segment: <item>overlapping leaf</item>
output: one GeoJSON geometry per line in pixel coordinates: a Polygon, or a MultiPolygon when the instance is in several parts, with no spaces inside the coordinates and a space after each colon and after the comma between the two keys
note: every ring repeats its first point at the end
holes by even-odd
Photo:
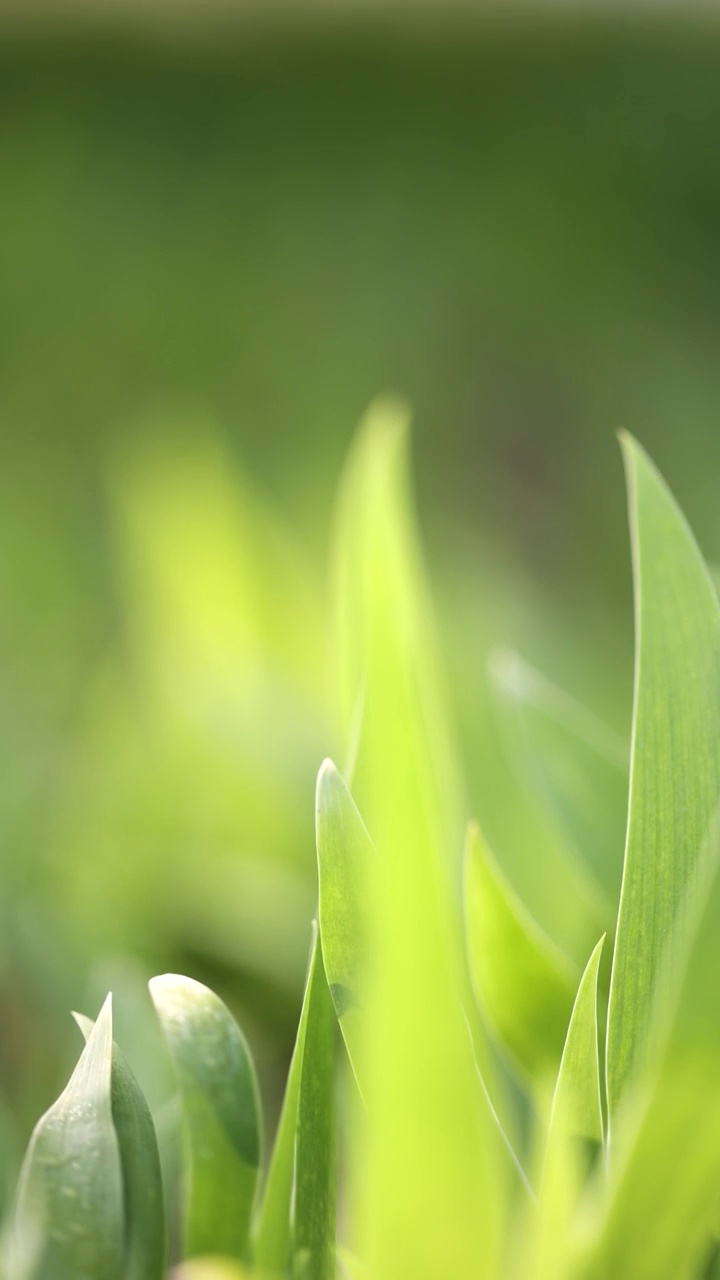
{"type": "Polygon", "coordinates": [[[324,971],[318,936],[315,932],[301,1017],[253,1249],[254,1262],[267,1277],[291,1273],[294,1280],[310,1274],[314,1280],[328,1280],[334,1273],[336,1190],[335,1076],[335,1017],[324,971]]]}
{"type": "Polygon", "coordinates": [[[667,969],[667,955],[682,922],[686,896],[695,879],[701,852],[707,841],[720,799],[720,608],[709,574],[687,525],[663,481],[641,448],[626,436],[623,445],[628,479],[635,579],[636,623],[636,663],[630,801],[627,838],[608,1018],[607,1081],[611,1125],[624,1088],[638,1064],[649,1029],[651,1004],[665,999],[658,985],[667,969]]]}
{"type": "MultiPolygon", "coordinates": [[[[123,1180],[125,1256],[123,1280],[162,1280],[165,1269],[166,1238],[163,1191],[159,1152],[152,1116],[143,1093],[133,1072],[117,1045],[112,1043],[111,1098],[112,1116],[118,1140],[123,1180]]],[[[76,1013],[75,1018],[88,1042],[93,1029],[92,1021],[76,1013]]]]}
{"type": "Polygon", "coordinates": [[[251,1055],[237,1024],[220,998],[200,983],[178,975],[169,974],[151,979],[150,991],[176,1074],[182,1109],[184,1148],[184,1255],[224,1254],[231,1258],[243,1258],[248,1250],[250,1226],[260,1165],[262,1129],[259,1097],[251,1055]]]}
{"type": "Polygon", "coordinates": [[[497,1275],[502,1189],[494,1164],[494,1132],[477,1076],[456,985],[458,965],[450,856],[459,838],[456,800],[459,793],[440,692],[426,596],[406,488],[406,422],[393,406],[379,405],[370,413],[357,442],[342,489],[338,545],[338,646],[344,677],[346,715],[355,704],[360,681],[364,680],[364,710],[353,790],[379,853],[370,945],[373,959],[365,1036],[369,1137],[356,1185],[355,1226],[362,1256],[375,1280],[395,1280],[402,1274],[425,1280],[442,1275],[483,1278],[497,1275]]]}
{"type": "Polygon", "coordinates": [[[65,1091],[35,1127],[21,1173],[15,1227],[16,1275],[28,1280],[125,1280],[125,1233],[122,1174],[119,1145],[113,1121],[111,1098],[112,1027],[111,1001],[108,997],[65,1091]]]}

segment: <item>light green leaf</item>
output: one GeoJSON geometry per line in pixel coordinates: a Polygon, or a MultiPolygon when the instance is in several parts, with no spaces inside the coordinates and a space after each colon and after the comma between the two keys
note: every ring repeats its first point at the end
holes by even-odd
{"type": "Polygon", "coordinates": [[[717,1017],[717,994],[720,989],[720,843],[717,830],[710,835],[671,950],[671,970],[661,1006],[655,1009],[650,1043],[655,1051],[640,1080],[636,1077],[622,1099],[615,1122],[615,1147],[609,1187],[597,1189],[598,1232],[576,1273],[584,1280],[603,1280],[607,1276],[633,1275],[633,1280],[684,1280],[697,1276],[701,1258],[707,1256],[717,1229],[720,1174],[720,1023],[717,1017]]]}
{"type": "Polygon", "coordinates": [[[492,1030],[517,1064],[528,1077],[544,1084],[557,1071],[571,1015],[577,982],[572,964],[539,929],[501,874],[476,824],[471,824],[467,836],[465,871],[465,908],[467,941],[471,974],[479,1004],[492,1030]]]}
{"type": "Polygon", "coordinates": [[[574,864],[567,870],[578,896],[592,897],[594,884],[599,886],[608,903],[601,908],[614,914],[619,895],[625,837],[628,784],[628,753],[627,745],[589,711],[513,653],[495,654],[491,669],[506,710],[505,722],[518,764],[524,766],[523,773],[557,829],[574,864]]]}
{"type": "Polygon", "coordinates": [[[119,1150],[111,1106],[112,1014],[109,996],[67,1087],[34,1129],[21,1174],[15,1227],[20,1254],[29,1238],[37,1241],[34,1263],[22,1274],[36,1280],[124,1280],[124,1228],[122,1175],[119,1150]]]}
{"type": "Polygon", "coordinates": [[[361,817],[345,783],[332,761],[326,759],[318,775],[316,795],[316,840],[318,864],[320,938],[328,985],[353,1070],[362,1096],[362,1009],[366,998],[367,976],[362,973],[369,943],[368,915],[371,891],[369,881],[376,854],[361,817]]]}
{"type": "Polygon", "coordinates": [[[367,997],[363,992],[362,1075],[367,1111],[367,1132],[354,1182],[351,1240],[376,1280],[412,1275],[414,1280],[436,1280],[437,1275],[483,1280],[498,1273],[501,1225],[507,1187],[495,1161],[499,1141],[475,1067],[456,975],[461,972],[454,886],[459,872],[458,782],[438,670],[430,612],[408,492],[405,412],[386,402],[373,407],[361,429],[342,485],[338,529],[337,654],[342,670],[344,723],[349,724],[362,680],[365,692],[353,790],[378,852],[372,877],[367,997]]]}
{"type": "MultiPolygon", "coordinates": [[[[152,1117],[143,1093],[132,1070],[117,1045],[112,1043],[111,1094],[112,1115],[119,1146],[123,1181],[125,1232],[125,1259],[123,1280],[161,1280],[165,1273],[166,1235],[163,1190],[158,1146],[152,1117]]],[[[94,1025],[91,1019],[75,1013],[75,1018],[86,1040],[90,1038],[94,1025]]]]}
{"type": "Polygon", "coordinates": [[[530,1250],[522,1268],[523,1280],[561,1280],[568,1275],[570,1263],[568,1241],[581,1190],[592,1161],[604,1140],[600,1083],[597,1005],[598,976],[604,937],[595,947],[580,982],[568,1030],[553,1098],[544,1155],[537,1213],[530,1225],[530,1250]]]}
{"type": "Polygon", "coordinates": [[[336,1019],[324,970],[321,949],[314,945],[308,984],[307,1030],[298,1103],[295,1149],[295,1166],[292,1280],[333,1280],[335,1273],[336,1200],[337,1167],[335,1078],[335,1049],[336,1019]]]}
{"type": "Polygon", "coordinates": [[[638,1066],[649,1025],[652,1001],[661,1001],[668,950],[676,936],[686,893],[697,871],[698,860],[720,800],[720,613],[717,596],[692,534],[664,482],[639,445],[625,435],[623,446],[628,481],[635,584],[636,634],[635,694],[628,831],[609,1005],[607,1048],[607,1081],[611,1134],[614,1116],[624,1090],[638,1066]]]}
{"type": "Polygon", "coordinates": [[[182,1107],[184,1150],[184,1256],[191,1257],[215,1252],[239,1259],[246,1254],[261,1154],[261,1116],[258,1089],[249,1050],[237,1024],[220,998],[202,984],[181,976],[169,974],[151,979],[149,989],[169,1050],[177,1078],[182,1107]]]}
{"type": "Polygon", "coordinates": [[[334,1033],[335,1017],[322,964],[319,940],[315,929],[303,1006],[253,1250],[254,1262],[268,1275],[285,1275],[289,1264],[298,1275],[306,1257],[318,1280],[328,1274],[334,1250],[336,1161],[334,1123],[335,1102],[334,1083],[335,1059],[334,1033]]]}
{"type": "Polygon", "coordinates": [[[598,976],[604,941],[604,936],[595,947],[582,977],[575,1001],[564,1047],[551,1112],[549,1141],[552,1142],[556,1134],[600,1144],[603,1140],[603,1124],[599,1067],[599,1053],[597,1007],[598,976]]]}

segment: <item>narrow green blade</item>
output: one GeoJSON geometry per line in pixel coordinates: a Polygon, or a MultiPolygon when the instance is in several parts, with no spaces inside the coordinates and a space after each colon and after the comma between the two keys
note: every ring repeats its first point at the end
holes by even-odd
{"type": "Polygon", "coordinates": [[[683,903],[720,798],[720,612],[716,593],[691,532],[665,484],[640,446],[626,435],[623,446],[628,482],[635,583],[636,661],[629,818],[622,887],[610,993],[607,1044],[607,1086],[611,1128],[621,1096],[638,1063],[647,1034],[652,1000],[663,1000],[658,988],[667,952],[675,936],[683,903]]]}
{"type": "Polygon", "coordinates": [[[552,1104],[543,1164],[537,1213],[530,1226],[530,1252],[522,1270],[523,1280],[561,1280],[569,1274],[570,1259],[568,1246],[573,1218],[590,1164],[603,1141],[603,1124],[600,1081],[597,1004],[598,976],[604,938],[595,947],[580,982],[568,1030],[552,1104]]]}
{"type": "Polygon", "coordinates": [[[365,693],[353,790],[378,852],[371,884],[368,990],[362,997],[362,1080],[367,1109],[367,1133],[354,1179],[351,1240],[375,1280],[395,1280],[401,1275],[427,1280],[443,1275],[480,1280],[497,1275],[506,1186],[495,1165],[496,1135],[477,1073],[461,1003],[455,885],[460,867],[450,861],[461,842],[457,809],[458,785],[437,664],[428,600],[408,493],[405,414],[386,402],[370,411],[351,456],[341,492],[337,550],[339,565],[337,652],[343,664],[346,720],[351,716],[362,681],[365,693]]]}
{"type": "Polygon", "coordinates": [[[549,1136],[550,1143],[558,1135],[599,1144],[603,1142],[603,1124],[600,1081],[597,1006],[598,973],[605,940],[603,936],[595,947],[582,977],[575,1001],[564,1047],[552,1106],[549,1136]]]}
{"type": "Polygon", "coordinates": [[[318,775],[316,795],[316,841],[318,864],[320,938],[328,984],[353,1071],[362,1096],[362,1012],[366,997],[367,975],[363,976],[369,940],[368,915],[371,891],[369,881],[376,854],[361,817],[345,783],[332,761],[326,759],[318,775]]]}
{"type": "Polygon", "coordinates": [[[109,996],[64,1092],[37,1125],[31,1139],[20,1178],[15,1228],[20,1254],[24,1253],[26,1240],[37,1240],[33,1265],[21,1274],[36,1280],[124,1280],[124,1227],[122,1175],[119,1148],[112,1115],[111,1096],[112,1025],[111,1001],[109,996]]]}
{"type": "Polygon", "coordinates": [[[184,1256],[189,1257],[213,1253],[240,1259],[246,1254],[261,1154],[261,1116],[258,1089],[249,1050],[237,1024],[220,998],[206,987],[186,977],[169,974],[151,979],[149,989],[176,1073],[182,1108],[184,1148],[184,1256]]]}
{"type": "MultiPolygon", "coordinates": [[[[626,744],[584,707],[515,654],[505,653],[496,656],[491,668],[506,711],[504,720],[516,758],[528,783],[547,812],[575,864],[572,869],[577,878],[584,870],[601,890],[614,916],[619,895],[625,838],[628,786],[628,750],[626,744]]],[[[587,895],[592,887],[582,886],[587,895]]]]}
{"type": "Polygon", "coordinates": [[[286,1275],[289,1266],[297,1276],[305,1274],[304,1268],[319,1280],[332,1274],[331,1261],[334,1254],[336,1161],[334,1072],[335,1068],[334,1024],[335,1016],[324,973],[318,936],[315,930],[301,1017],[253,1249],[254,1264],[267,1276],[286,1275]]]}
{"type": "MultiPolygon", "coordinates": [[[[112,1043],[111,1094],[112,1117],[118,1140],[123,1179],[125,1230],[125,1261],[123,1280],[161,1280],[165,1273],[166,1237],[164,1199],[158,1146],[152,1117],[144,1095],[132,1070],[117,1045],[112,1043]]],[[[75,1013],[75,1018],[86,1040],[90,1038],[94,1025],[91,1019],[75,1013]]]]}
{"type": "Polygon", "coordinates": [[[494,1034],[526,1076],[542,1084],[557,1072],[571,1015],[577,983],[572,964],[539,929],[503,877],[485,843],[478,826],[472,823],[468,831],[465,868],[465,909],[467,941],[472,979],[481,1009],[494,1034]]]}
{"type": "Polygon", "coordinates": [[[307,1031],[298,1104],[295,1150],[292,1280],[333,1280],[335,1272],[337,1168],[335,1073],[335,1047],[336,1025],[335,1013],[324,970],[321,948],[314,945],[308,984],[307,1031]]]}
{"type": "Polygon", "coordinates": [[[598,1195],[600,1228],[577,1274],[584,1280],[603,1280],[607,1276],[633,1275],[633,1280],[678,1280],[702,1275],[701,1260],[708,1255],[717,1230],[720,1171],[720,1022],[717,1017],[717,994],[720,989],[720,842],[716,831],[703,854],[696,882],[677,931],[686,934],[672,946],[670,978],[662,989],[667,998],[655,1011],[651,1043],[655,1051],[640,1081],[627,1090],[615,1121],[615,1150],[609,1187],[598,1195]]]}

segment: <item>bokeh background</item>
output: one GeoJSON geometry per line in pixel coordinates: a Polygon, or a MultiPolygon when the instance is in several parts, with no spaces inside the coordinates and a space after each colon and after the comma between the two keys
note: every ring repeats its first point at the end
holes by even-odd
{"type": "Polygon", "coordinates": [[[79,1046],[68,1010],[92,1012],[112,985],[120,1038],[160,1113],[165,1092],[143,985],[152,972],[175,968],[215,984],[242,1018],[259,1060],[269,1109],[292,1044],[314,908],[313,786],[320,761],[337,750],[328,668],[327,579],[335,486],[357,422],[375,395],[399,392],[412,403],[418,504],[466,774],[467,796],[520,892],[531,900],[546,833],[506,759],[487,659],[500,647],[513,649],[627,735],[630,714],[632,620],[624,487],[615,429],[630,427],[670,479],[710,559],[719,559],[718,480],[720,473],[720,25],[708,14],[683,12],[416,8],[237,12],[231,5],[14,5],[7,0],[0,22],[0,1135],[6,1185],[33,1120],[56,1093],[79,1046]]]}

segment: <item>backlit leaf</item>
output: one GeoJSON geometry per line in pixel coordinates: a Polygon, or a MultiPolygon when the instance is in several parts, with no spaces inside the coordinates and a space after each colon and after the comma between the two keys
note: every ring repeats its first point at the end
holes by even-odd
{"type": "Polygon", "coordinates": [[[662,479],[642,449],[627,436],[622,441],[628,481],[635,582],[636,636],[635,694],[628,831],[609,1005],[607,1053],[607,1084],[611,1127],[622,1093],[637,1066],[648,1031],[652,1001],[663,1000],[658,988],[668,950],[675,938],[685,899],[720,800],[720,610],[716,593],[690,530],[662,479]]]}
{"type": "MultiPolygon", "coordinates": [[[[123,1182],[125,1231],[125,1260],[123,1280],[161,1280],[165,1273],[165,1213],[159,1151],[153,1121],[147,1102],[135,1076],[116,1043],[112,1045],[111,1094],[112,1115],[119,1146],[123,1182]]],[[[75,1018],[86,1040],[91,1037],[94,1022],[76,1013],[75,1018]]]]}
{"type": "Polygon", "coordinates": [[[108,997],[67,1087],[34,1129],[21,1174],[15,1228],[19,1253],[24,1253],[26,1240],[35,1241],[33,1263],[22,1274],[35,1280],[124,1280],[124,1235],[123,1190],[119,1147],[112,1116],[111,1097],[112,1025],[111,1001],[108,997]]]}
{"type": "Polygon", "coordinates": [[[250,1053],[237,1024],[220,998],[206,987],[186,977],[170,974],[151,979],[150,991],[176,1074],[182,1109],[184,1152],[184,1256],[189,1257],[217,1253],[240,1259],[246,1254],[261,1155],[261,1117],[258,1090],[250,1053]]]}

